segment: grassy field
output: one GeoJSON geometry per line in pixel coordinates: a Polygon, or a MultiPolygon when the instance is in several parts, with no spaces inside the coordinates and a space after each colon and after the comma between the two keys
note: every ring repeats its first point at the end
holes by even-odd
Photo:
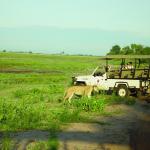
{"type": "MultiPolygon", "coordinates": [[[[105,112],[105,106],[116,103],[122,103],[123,100],[114,96],[98,95],[93,96],[90,100],[83,98],[80,100],[75,98],[71,104],[63,103],[63,97],[64,91],[67,87],[71,85],[71,77],[75,75],[82,74],[90,74],[96,66],[104,64],[104,62],[100,62],[99,57],[93,56],[75,56],[53,55],[34,54],[18,53],[0,53],[0,120],[0,131],[6,133],[6,136],[10,131],[35,130],[47,130],[51,132],[55,135],[55,132],[61,130],[63,126],[67,123],[74,122],[94,122],[91,116],[102,115],[113,115],[105,112]]],[[[10,142],[7,138],[2,142],[2,146],[8,147],[12,144],[10,142]]],[[[51,144],[57,147],[57,141],[54,136],[49,138],[55,140],[46,144],[51,144]]],[[[123,101],[129,104],[127,100],[123,101]]]]}

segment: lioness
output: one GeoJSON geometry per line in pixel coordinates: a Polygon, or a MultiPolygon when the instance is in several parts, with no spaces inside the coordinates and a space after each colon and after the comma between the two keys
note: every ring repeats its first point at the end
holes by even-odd
{"type": "Polygon", "coordinates": [[[74,95],[83,96],[88,96],[86,97],[90,98],[93,91],[99,92],[98,91],[98,90],[97,86],[71,86],[73,87],[69,87],[66,91],[64,95],[64,100],[69,100],[67,101],[71,102],[71,100],[74,95]]]}

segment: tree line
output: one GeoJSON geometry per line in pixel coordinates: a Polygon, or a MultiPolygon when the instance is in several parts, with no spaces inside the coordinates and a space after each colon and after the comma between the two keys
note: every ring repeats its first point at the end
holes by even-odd
{"type": "Polygon", "coordinates": [[[142,44],[132,44],[128,46],[126,46],[122,48],[118,45],[116,45],[112,46],[112,47],[108,53],[106,54],[109,55],[150,55],[150,47],[141,45],[142,44]]]}

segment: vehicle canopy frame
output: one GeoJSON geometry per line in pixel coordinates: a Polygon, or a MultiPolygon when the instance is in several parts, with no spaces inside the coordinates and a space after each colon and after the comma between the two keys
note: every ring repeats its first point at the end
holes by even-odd
{"type": "Polygon", "coordinates": [[[100,59],[102,60],[106,60],[106,62],[105,71],[108,72],[112,72],[112,74],[110,73],[109,78],[126,78],[139,79],[139,78],[143,80],[147,80],[150,79],[150,55],[108,55],[106,56],[101,56],[100,59]],[[121,59],[120,69],[119,67],[119,69],[115,71],[116,70],[110,70],[109,67],[110,67],[108,61],[114,59],[121,59]],[[131,64],[130,63],[130,68],[125,68],[125,64],[127,59],[130,60],[134,60],[134,65],[131,67],[132,62],[130,62],[131,64]],[[148,60],[148,66],[141,69],[140,66],[142,62],[142,60],[148,60]],[[127,72],[127,70],[130,75],[131,76],[123,75],[123,73],[127,72]],[[113,73],[114,71],[114,75],[113,73]]]}

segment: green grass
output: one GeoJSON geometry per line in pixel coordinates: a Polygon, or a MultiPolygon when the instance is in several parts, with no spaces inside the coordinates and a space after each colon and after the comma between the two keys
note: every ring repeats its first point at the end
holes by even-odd
{"type": "Polygon", "coordinates": [[[50,137],[48,141],[39,141],[32,143],[31,143],[28,145],[27,145],[26,149],[29,150],[57,150],[59,145],[58,142],[57,137],[55,137],[54,135],[50,137]]]}
{"type": "MultiPolygon", "coordinates": [[[[52,135],[47,143],[39,142],[28,147],[29,150],[35,149],[39,149],[44,146],[46,150],[49,147],[54,150],[58,148],[58,143],[57,138],[55,133],[61,129],[61,127],[67,123],[78,122],[92,122],[91,117],[89,116],[98,115],[110,116],[114,114],[105,112],[105,106],[110,105],[124,103],[131,105],[136,101],[127,100],[119,98],[115,96],[97,95],[92,97],[92,99],[83,98],[81,99],[74,98],[71,104],[67,103],[63,103],[63,99],[64,91],[67,87],[71,85],[71,77],[75,75],[82,74],[89,74],[93,71],[96,66],[105,64],[105,62],[100,62],[99,57],[89,56],[74,56],[52,55],[34,54],[12,53],[0,53],[0,71],[5,71],[9,70],[16,71],[21,71],[30,70],[30,73],[22,73],[24,72],[16,73],[0,73],[0,131],[6,132],[7,131],[15,131],[36,129],[37,130],[46,130],[51,131],[52,135]]],[[[8,149],[12,142],[6,137],[1,144],[3,149],[8,149]]],[[[98,124],[104,125],[110,123],[100,122],[98,124]]],[[[114,62],[115,64],[119,62],[114,62]]]]}
{"type": "MultiPolygon", "coordinates": [[[[0,71],[11,70],[32,70],[34,73],[0,73],[0,91],[1,101],[0,99],[1,107],[0,112],[1,110],[0,122],[1,130],[9,129],[19,129],[42,128],[48,125],[45,116],[52,116],[47,119],[56,118],[60,121],[64,119],[60,118],[60,111],[65,117],[65,113],[69,115],[76,111],[75,108],[66,109],[62,102],[64,91],[71,83],[71,77],[75,74],[89,74],[99,63],[98,57],[80,56],[67,56],[35,54],[13,53],[0,53],[0,71]],[[36,70],[44,71],[48,71],[48,73],[35,73],[36,70]],[[16,119],[17,119],[18,123],[14,123],[16,119]],[[21,121],[21,118],[27,118],[25,119],[21,121]],[[65,108],[66,112],[63,112],[65,108]],[[43,121],[42,117],[45,118],[43,121]],[[41,120],[40,122],[37,120],[41,120]]],[[[68,118],[69,122],[71,122],[70,115],[68,118]]]]}
{"type": "Polygon", "coordinates": [[[134,104],[134,101],[128,100],[124,100],[115,96],[111,97],[105,95],[95,96],[90,100],[86,98],[78,99],[74,99],[71,104],[66,103],[62,103],[63,99],[64,91],[71,83],[71,77],[75,74],[90,74],[96,66],[100,64],[104,64],[106,62],[100,62],[99,58],[95,56],[75,56],[53,55],[34,54],[14,53],[0,53],[0,70],[31,70],[34,72],[28,73],[0,73],[0,97],[1,95],[0,104],[0,126],[1,130],[41,129],[49,128],[58,122],[60,122],[60,124],[68,122],[76,122],[84,120],[88,120],[86,116],[80,116],[86,112],[92,113],[95,112],[101,114],[104,112],[105,106],[113,104],[125,102],[125,103],[130,105],[134,104]],[[47,73],[35,73],[36,70],[45,71],[51,71],[47,73]]]}
{"type": "Polygon", "coordinates": [[[82,110],[88,112],[102,112],[104,110],[106,103],[106,102],[104,98],[98,98],[94,97],[90,99],[86,98],[81,98],[81,100],[74,100],[72,101],[72,105],[78,109],[78,110],[82,110]]]}
{"type": "Polygon", "coordinates": [[[12,142],[10,138],[7,137],[9,136],[3,136],[5,137],[1,140],[3,141],[0,141],[0,149],[3,150],[11,150],[12,146],[13,146],[12,142]]]}

